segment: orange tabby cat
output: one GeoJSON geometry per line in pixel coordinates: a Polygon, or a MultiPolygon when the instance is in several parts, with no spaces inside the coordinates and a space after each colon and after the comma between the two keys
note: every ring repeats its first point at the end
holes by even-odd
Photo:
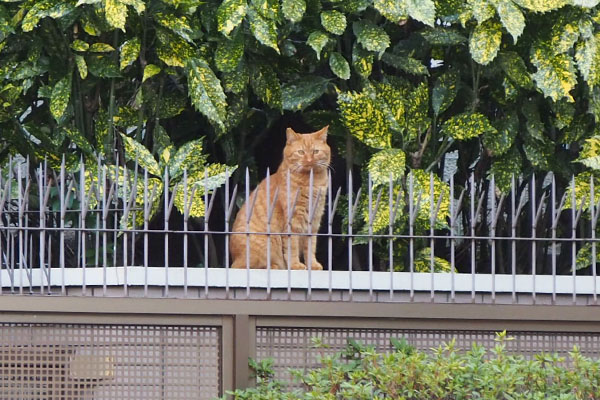
{"type": "MultiPolygon", "coordinates": [[[[310,205],[315,209],[310,227],[313,234],[317,233],[324,210],[328,182],[327,173],[330,161],[330,148],[326,142],[328,126],[316,132],[308,134],[298,134],[289,127],[286,131],[287,140],[283,153],[283,160],[277,171],[269,177],[269,200],[267,200],[267,179],[263,180],[249,197],[249,204],[255,203],[247,226],[247,202],[239,211],[233,226],[233,232],[267,232],[268,207],[273,207],[270,225],[270,232],[283,234],[270,236],[270,264],[272,269],[287,269],[289,263],[290,269],[306,269],[309,264],[311,269],[324,269],[315,257],[316,245],[316,236],[309,236],[296,235],[308,233],[310,205]],[[309,200],[310,192],[310,171],[313,171],[312,205],[309,200]],[[295,203],[288,228],[288,208],[292,210],[295,203]],[[288,229],[291,235],[287,235],[288,229]]],[[[251,268],[267,268],[267,250],[268,244],[267,235],[251,234],[232,234],[231,239],[231,253],[233,261],[232,268],[246,268],[246,263],[251,268]]]]}

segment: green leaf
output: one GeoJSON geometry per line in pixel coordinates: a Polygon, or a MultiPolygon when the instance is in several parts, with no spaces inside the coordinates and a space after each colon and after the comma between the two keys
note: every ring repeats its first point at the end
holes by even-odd
{"type": "Polygon", "coordinates": [[[62,117],[66,110],[69,103],[71,92],[71,87],[72,77],[71,73],[69,73],[57,82],[53,88],[50,103],[50,111],[53,117],[58,120],[62,117]]]}
{"type": "MultiPolygon", "coordinates": [[[[415,254],[414,265],[414,272],[431,272],[431,254],[432,256],[431,248],[427,247],[420,250],[415,254]]],[[[440,257],[433,256],[434,265],[433,266],[433,271],[439,273],[448,273],[452,271],[452,266],[450,262],[440,257]]]]}
{"type": "Polygon", "coordinates": [[[598,38],[594,35],[589,38],[581,42],[576,46],[575,59],[577,63],[577,66],[584,80],[593,88],[598,82],[598,78],[600,75],[598,70],[600,65],[600,54],[598,46],[598,38]]]}
{"type": "Polygon", "coordinates": [[[119,0],[103,0],[105,5],[105,11],[106,21],[113,27],[125,31],[125,25],[127,17],[128,11],[127,7],[125,3],[119,0]]]}
{"type": "Polygon", "coordinates": [[[148,79],[160,73],[161,69],[159,66],[152,64],[147,64],[144,69],[142,82],[144,82],[148,79]]]}
{"type": "MultiPolygon", "coordinates": [[[[383,110],[387,117],[388,124],[391,129],[397,131],[404,131],[406,122],[405,115],[406,111],[404,102],[411,103],[410,101],[405,100],[407,92],[405,90],[401,90],[389,83],[376,83],[374,85],[376,98],[381,101],[377,103],[381,105],[383,110]]],[[[415,108],[412,108],[408,111],[415,111],[415,108]]]]}
{"type": "Polygon", "coordinates": [[[403,151],[399,149],[384,149],[374,154],[369,161],[367,168],[368,172],[371,174],[371,178],[374,185],[389,185],[391,175],[392,182],[396,182],[405,177],[406,157],[403,151]]]}
{"type": "Polygon", "coordinates": [[[134,139],[124,134],[121,134],[124,147],[125,158],[130,161],[137,161],[138,165],[157,177],[161,177],[161,172],[158,163],[146,147],[134,139]]]}
{"type": "Polygon", "coordinates": [[[282,106],[283,110],[299,111],[303,110],[324,94],[327,88],[328,80],[318,76],[306,76],[296,81],[287,83],[281,86],[282,94],[282,106]]]}
{"type": "Polygon", "coordinates": [[[506,153],[511,147],[517,135],[519,127],[519,121],[516,113],[509,113],[504,117],[493,122],[496,129],[495,131],[487,131],[484,133],[482,138],[485,148],[491,152],[493,156],[499,156],[506,153]]]}
{"type": "Polygon", "coordinates": [[[222,82],[224,91],[233,93],[238,94],[245,90],[248,84],[249,80],[249,72],[247,67],[242,63],[236,70],[228,73],[224,73],[222,77],[222,82]]]}
{"type": "Polygon", "coordinates": [[[104,43],[93,43],[89,48],[90,53],[91,52],[97,52],[101,53],[106,52],[111,52],[115,50],[111,45],[104,43]]]}
{"type": "Polygon", "coordinates": [[[487,118],[482,114],[475,112],[465,112],[454,116],[453,116],[442,125],[442,129],[443,133],[457,140],[467,140],[481,135],[487,132],[496,133],[496,129],[492,126],[487,118]]]}
{"type": "Polygon", "coordinates": [[[81,133],[78,129],[71,127],[63,127],[62,129],[66,137],[68,137],[71,141],[73,143],[86,154],[91,156],[94,155],[94,150],[92,146],[89,142],[81,133]]]}
{"type": "Polygon", "coordinates": [[[187,16],[179,16],[174,14],[170,12],[156,12],[153,17],[156,21],[162,26],[172,31],[177,34],[182,38],[187,41],[191,43],[193,42],[192,35],[193,37],[193,31],[188,20],[187,16]]]}
{"type": "Polygon", "coordinates": [[[325,11],[321,13],[321,23],[325,30],[335,35],[342,35],[346,28],[346,19],[345,15],[335,10],[325,11]]]}
{"type": "Polygon", "coordinates": [[[261,64],[252,69],[250,80],[251,86],[254,92],[263,102],[276,109],[280,110],[282,107],[282,94],[280,82],[274,70],[269,65],[261,64]]]}
{"type": "Polygon", "coordinates": [[[512,36],[515,43],[521,34],[522,34],[525,27],[525,17],[519,8],[510,0],[501,0],[496,6],[497,11],[502,23],[506,29],[512,36]]]}
{"type": "Polygon", "coordinates": [[[406,135],[407,141],[413,141],[430,126],[431,122],[429,115],[429,87],[427,82],[422,82],[418,87],[410,92],[406,97],[405,101],[406,105],[405,109],[406,135]]]}
{"type": "Polygon", "coordinates": [[[384,53],[382,59],[382,61],[389,65],[393,66],[394,68],[399,69],[407,73],[414,75],[429,75],[429,72],[426,66],[423,65],[420,61],[408,56],[405,56],[388,53],[384,53]]]}
{"type": "Polygon", "coordinates": [[[243,20],[247,13],[247,9],[248,9],[246,0],[224,0],[218,8],[217,11],[217,22],[218,30],[225,35],[229,35],[243,20]]]}
{"type": "Polygon", "coordinates": [[[434,28],[435,18],[435,5],[433,0],[404,0],[408,13],[410,17],[427,25],[434,28]]]}
{"type": "Polygon", "coordinates": [[[346,59],[341,54],[337,52],[332,52],[329,58],[329,65],[332,72],[341,79],[345,80],[349,79],[351,74],[349,65],[346,59]]]}
{"type": "Polygon", "coordinates": [[[386,18],[392,22],[397,23],[404,21],[408,18],[408,14],[405,3],[403,1],[395,0],[374,0],[373,3],[374,8],[382,15],[386,18]]]}
{"type": "Polygon", "coordinates": [[[388,125],[387,118],[382,108],[371,95],[366,92],[359,93],[353,92],[338,92],[338,106],[344,123],[349,132],[359,140],[369,146],[381,149],[390,148],[391,144],[391,132],[388,125]]]}
{"type": "Polygon", "coordinates": [[[376,52],[381,56],[390,45],[390,39],[386,32],[380,27],[367,20],[361,20],[353,23],[353,32],[357,38],[357,42],[363,46],[366,50],[376,52]]]}
{"type": "Polygon", "coordinates": [[[76,65],[80,75],[81,79],[86,79],[86,78],[88,74],[88,70],[86,62],[84,57],[79,55],[75,55],[75,59],[76,65]]]}
{"type": "Polygon", "coordinates": [[[103,78],[121,77],[120,71],[113,57],[108,56],[104,55],[94,55],[87,58],[89,71],[92,75],[103,78]]]}
{"type": "Polygon", "coordinates": [[[140,39],[136,37],[123,43],[120,50],[120,70],[122,70],[131,64],[138,58],[141,46],[140,39]]]}
{"type": "Polygon", "coordinates": [[[488,174],[490,179],[492,175],[494,176],[496,188],[505,194],[510,193],[512,178],[517,179],[521,172],[521,167],[522,161],[519,152],[513,147],[512,149],[501,156],[493,159],[491,167],[488,174]]]}
{"type": "Polygon", "coordinates": [[[450,71],[443,74],[437,79],[432,91],[431,103],[435,115],[439,115],[449,108],[455,99],[457,92],[457,84],[459,77],[457,71],[450,71]]]}
{"type": "Polygon", "coordinates": [[[593,136],[593,137],[586,139],[580,152],[578,157],[575,161],[581,163],[587,167],[596,170],[600,170],[600,136],[593,136]]]}
{"type": "Polygon", "coordinates": [[[251,31],[254,37],[262,44],[273,49],[278,53],[279,53],[277,32],[275,22],[272,20],[265,18],[252,7],[248,7],[247,13],[251,31]]]}
{"type": "Polygon", "coordinates": [[[49,17],[57,20],[68,15],[75,10],[75,6],[70,3],[57,0],[46,0],[44,1],[40,1],[34,2],[30,9],[24,17],[21,23],[21,27],[24,32],[32,31],[37,25],[40,19],[45,17],[49,17]]]}
{"type": "Polygon", "coordinates": [[[554,52],[559,53],[564,53],[572,49],[573,45],[576,43],[580,36],[579,21],[570,18],[572,17],[560,14],[558,20],[554,24],[551,31],[551,36],[548,42],[551,46],[554,52]]]}
{"type": "Polygon", "coordinates": [[[523,145],[523,149],[527,158],[534,168],[542,170],[548,170],[550,167],[550,162],[551,158],[554,154],[554,150],[553,146],[549,143],[545,141],[540,141],[532,138],[528,138],[523,145]]]}
{"type": "Polygon", "coordinates": [[[215,65],[217,69],[223,72],[231,72],[237,70],[244,53],[244,43],[242,34],[237,34],[233,39],[224,39],[220,41],[215,52],[215,65]]]}
{"type": "Polygon", "coordinates": [[[250,0],[253,7],[260,15],[269,20],[277,20],[279,16],[279,6],[280,0],[250,0]]]}
{"type": "Polygon", "coordinates": [[[285,18],[292,22],[296,23],[301,21],[304,14],[306,10],[306,4],[305,0],[282,0],[282,11],[285,18]]]}
{"type": "Polygon", "coordinates": [[[467,38],[455,30],[448,28],[436,28],[434,29],[427,29],[420,32],[419,33],[427,42],[433,45],[438,46],[452,46],[461,44],[467,41],[467,38]]]}
{"type": "Polygon", "coordinates": [[[188,90],[193,106],[204,115],[215,125],[221,129],[225,129],[223,123],[226,118],[226,98],[219,80],[209,66],[207,62],[200,58],[191,58],[187,60],[186,68],[188,79],[188,90]]]}
{"type": "Polygon", "coordinates": [[[570,101],[575,101],[569,92],[575,87],[577,81],[574,64],[572,57],[567,54],[558,54],[554,52],[552,47],[543,46],[535,48],[531,57],[531,62],[538,69],[532,76],[538,88],[541,89],[545,96],[550,97],[555,101],[565,97],[570,101]]]}
{"type": "Polygon", "coordinates": [[[160,60],[164,62],[166,65],[174,67],[184,67],[187,61],[194,53],[193,49],[186,41],[175,35],[167,31],[157,30],[156,35],[158,42],[156,49],[156,52],[160,60]]]}
{"type": "Polygon", "coordinates": [[[573,5],[588,8],[592,8],[596,6],[600,3],[600,0],[571,0],[573,5]]]}
{"type": "MultiPolygon", "coordinates": [[[[567,127],[571,125],[573,121],[575,112],[575,107],[573,103],[570,103],[563,99],[563,100],[556,102],[552,102],[551,105],[552,111],[554,115],[553,122],[558,129],[562,129],[567,127]]],[[[572,141],[577,141],[580,139],[578,138],[572,141]]]]}
{"type": "Polygon", "coordinates": [[[185,169],[189,174],[198,170],[203,169],[207,158],[203,153],[203,138],[190,141],[179,147],[173,156],[168,159],[168,169],[172,182],[182,177],[185,169]]]}
{"type": "Polygon", "coordinates": [[[78,39],[75,39],[71,44],[71,48],[76,51],[83,52],[87,51],[89,47],[90,47],[88,43],[78,39]]]}
{"type": "Polygon", "coordinates": [[[469,47],[473,60],[480,64],[485,65],[491,62],[496,56],[500,47],[502,33],[500,24],[494,21],[489,20],[477,26],[474,30],[469,41],[469,47]]]}
{"type": "Polygon", "coordinates": [[[546,12],[558,9],[568,4],[570,0],[512,0],[517,4],[522,7],[535,12],[546,12]]]}
{"type": "Polygon", "coordinates": [[[496,12],[494,8],[490,3],[490,1],[486,0],[466,0],[469,6],[469,10],[475,18],[478,24],[481,24],[486,21],[494,17],[496,12]]]}
{"type": "Polygon", "coordinates": [[[316,53],[318,59],[320,59],[320,54],[322,50],[329,41],[329,36],[325,33],[321,31],[314,31],[308,36],[306,44],[311,47],[316,53]]]}
{"type": "Polygon", "coordinates": [[[529,89],[533,87],[533,82],[525,64],[525,63],[518,53],[511,51],[504,51],[499,53],[498,58],[499,64],[502,69],[510,80],[513,83],[519,87],[529,89]]]}
{"type": "Polygon", "coordinates": [[[573,209],[573,193],[575,196],[575,200],[576,208],[579,208],[583,203],[583,210],[588,210],[591,204],[592,180],[593,178],[594,190],[594,202],[596,205],[600,196],[600,181],[593,171],[584,171],[574,177],[574,182],[570,179],[565,191],[566,193],[565,209],[573,209]]]}

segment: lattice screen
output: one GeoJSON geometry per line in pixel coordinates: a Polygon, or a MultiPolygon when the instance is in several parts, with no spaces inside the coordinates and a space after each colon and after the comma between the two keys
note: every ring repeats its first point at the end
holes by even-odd
{"type": "Polygon", "coordinates": [[[220,328],[213,327],[181,326],[28,324],[0,324],[0,400],[59,400],[113,400],[117,399],[164,400],[212,399],[220,394],[220,328]]]}
{"type": "MultiPolygon", "coordinates": [[[[391,338],[405,338],[412,345],[421,350],[428,350],[456,338],[456,348],[466,350],[475,342],[490,348],[494,346],[495,331],[466,331],[379,329],[343,329],[258,327],[257,332],[257,359],[273,358],[276,378],[283,381],[293,382],[289,369],[298,369],[303,370],[319,366],[318,359],[321,354],[333,354],[344,349],[350,338],[359,341],[363,344],[375,346],[378,352],[392,351],[391,338]],[[318,337],[329,348],[313,349],[311,339],[318,337]]],[[[529,358],[540,352],[555,352],[565,356],[575,345],[579,346],[582,354],[594,358],[600,357],[600,334],[574,333],[508,332],[515,340],[506,342],[506,347],[509,352],[522,354],[529,358]]]]}

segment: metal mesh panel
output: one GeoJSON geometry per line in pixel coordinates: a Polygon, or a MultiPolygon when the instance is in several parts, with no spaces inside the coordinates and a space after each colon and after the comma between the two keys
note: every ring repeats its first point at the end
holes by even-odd
{"type": "MultiPolygon", "coordinates": [[[[318,358],[323,355],[331,355],[344,349],[351,338],[364,344],[374,346],[378,352],[388,352],[393,350],[390,339],[403,337],[412,345],[418,349],[427,351],[455,338],[457,349],[468,350],[475,341],[489,349],[496,344],[494,331],[423,330],[384,329],[300,328],[257,327],[257,340],[256,359],[274,358],[275,378],[292,384],[292,377],[289,370],[294,369],[304,370],[319,367],[318,358]],[[316,349],[312,347],[312,338],[318,338],[329,347],[316,349]]],[[[540,352],[555,352],[565,357],[577,344],[583,355],[596,358],[600,357],[600,334],[572,333],[516,332],[508,332],[516,340],[506,341],[507,352],[523,354],[527,359],[540,352]]]]}
{"type": "Polygon", "coordinates": [[[67,400],[141,399],[146,400],[211,399],[220,394],[220,328],[214,327],[108,325],[26,324],[0,324],[0,400],[54,399],[67,400]]]}

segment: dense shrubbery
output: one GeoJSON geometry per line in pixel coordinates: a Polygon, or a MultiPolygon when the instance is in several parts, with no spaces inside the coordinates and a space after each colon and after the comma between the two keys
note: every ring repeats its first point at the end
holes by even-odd
{"type": "Polygon", "coordinates": [[[526,360],[523,356],[507,354],[504,341],[509,340],[504,333],[498,333],[496,346],[488,350],[475,344],[466,352],[458,352],[453,342],[442,345],[429,354],[416,350],[403,341],[395,341],[396,352],[386,354],[377,353],[371,348],[352,342],[345,353],[321,357],[321,368],[294,373],[303,386],[302,390],[285,391],[280,383],[273,381],[272,361],[251,362],[251,367],[255,370],[257,378],[256,388],[232,392],[233,399],[277,399],[394,399],[417,400],[502,399],[510,400],[523,399],[544,399],[577,400],[600,398],[600,361],[583,357],[575,347],[570,354],[567,368],[564,359],[552,354],[537,354],[533,360],[526,360]]]}

